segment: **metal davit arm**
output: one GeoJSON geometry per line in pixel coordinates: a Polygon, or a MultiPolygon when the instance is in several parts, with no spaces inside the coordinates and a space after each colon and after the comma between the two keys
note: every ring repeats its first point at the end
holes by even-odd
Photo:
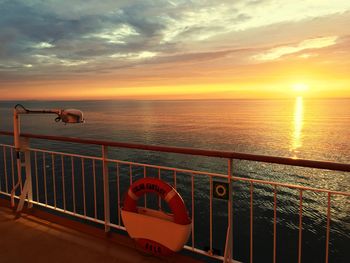
{"type": "Polygon", "coordinates": [[[84,122],[83,113],[79,110],[72,109],[68,110],[54,109],[46,109],[32,110],[25,108],[22,104],[18,104],[14,106],[13,115],[13,129],[14,143],[16,154],[16,160],[17,168],[18,180],[17,184],[13,186],[11,193],[11,204],[14,208],[15,205],[14,198],[16,190],[19,186],[21,191],[19,203],[17,208],[17,212],[19,212],[23,209],[24,201],[28,195],[29,208],[32,206],[32,193],[31,170],[31,166],[29,146],[29,137],[22,138],[20,131],[20,115],[37,114],[53,114],[57,115],[55,122],[61,121],[65,123],[80,123],[84,122]],[[22,169],[23,165],[25,168],[25,182],[22,188],[22,169]],[[21,162],[21,155],[22,151],[24,154],[24,163],[21,162]]]}

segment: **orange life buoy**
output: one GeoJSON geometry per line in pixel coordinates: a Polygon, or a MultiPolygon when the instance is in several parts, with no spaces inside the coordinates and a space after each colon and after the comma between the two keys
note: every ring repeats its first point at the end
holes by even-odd
{"type": "MultiPolygon", "coordinates": [[[[137,202],[140,197],[147,193],[155,193],[167,202],[172,212],[172,224],[176,224],[174,228],[178,226],[184,228],[184,227],[190,229],[191,219],[189,218],[187,209],[182,198],[176,190],[169,184],[159,179],[153,178],[143,178],[134,182],[129,188],[124,200],[122,211],[137,213],[139,210],[137,206],[137,202]]],[[[172,248],[170,248],[163,244],[150,239],[150,238],[140,238],[134,238],[140,246],[146,251],[158,255],[168,255],[174,252],[172,248]]],[[[186,230],[185,235],[189,236],[191,230],[186,230]]],[[[155,229],[159,227],[158,225],[150,226],[150,227],[155,229]]],[[[142,221],[137,227],[142,227],[142,221]]],[[[181,240],[186,240],[179,243],[187,241],[186,237],[181,240]]],[[[183,246],[183,244],[179,244],[179,248],[183,246]]],[[[124,222],[128,232],[127,224],[124,222]]],[[[173,238],[170,235],[169,238],[173,238]]]]}

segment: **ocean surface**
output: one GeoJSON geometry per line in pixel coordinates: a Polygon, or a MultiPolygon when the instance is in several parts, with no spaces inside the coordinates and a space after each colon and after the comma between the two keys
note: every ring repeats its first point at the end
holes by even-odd
{"type": "MultiPolygon", "coordinates": [[[[56,135],[107,140],[113,141],[240,152],[346,163],[350,163],[350,99],[316,100],[297,97],[289,100],[200,100],[178,101],[24,101],[20,102],[4,101],[0,102],[0,130],[12,131],[12,113],[14,104],[21,103],[29,109],[58,108],[75,108],[83,111],[86,122],[82,124],[67,125],[53,122],[54,116],[23,116],[21,120],[21,131],[28,133],[56,135]]],[[[233,161],[233,171],[236,176],[274,181],[349,192],[350,175],[346,173],[243,161],[233,161]]],[[[325,246],[327,195],[314,193],[304,191],[303,196],[303,262],[323,262],[325,246]]],[[[278,192],[277,262],[297,262],[299,210],[299,191],[281,187],[278,192]]],[[[109,152],[111,157],[116,159],[217,173],[227,173],[227,160],[220,159],[156,153],[122,149],[114,149],[109,152]]],[[[256,185],[254,189],[254,262],[271,262],[272,254],[273,187],[256,185]]],[[[334,196],[332,204],[332,216],[330,240],[330,262],[350,262],[350,198],[334,196]]],[[[233,186],[234,199],[234,258],[245,262],[249,261],[249,184],[238,182],[233,186]]],[[[203,228],[207,232],[208,218],[208,192],[209,178],[195,177],[197,189],[196,218],[202,218],[196,224],[196,246],[202,248],[208,247],[208,234],[203,235],[203,228]]],[[[101,155],[101,148],[94,146],[84,146],[36,140],[32,140],[31,146],[52,150],[80,153],[88,155],[101,155]]],[[[226,232],[226,224],[223,220],[227,207],[224,201],[214,201],[214,248],[223,255],[223,242],[226,232]]],[[[187,192],[189,175],[186,179],[179,179],[179,190],[190,207],[191,201],[187,192]]],[[[0,143],[12,143],[12,137],[1,136],[0,143]]],[[[127,171],[127,166],[121,169],[127,171]]]]}

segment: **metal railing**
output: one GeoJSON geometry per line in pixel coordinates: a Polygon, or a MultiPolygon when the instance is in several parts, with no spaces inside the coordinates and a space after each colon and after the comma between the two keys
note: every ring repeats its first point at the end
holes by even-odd
{"type": "MultiPolygon", "coordinates": [[[[230,152],[212,151],[114,142],[42,135],[22,134],[22,138],[27,140],[27,146],[23,151],[29,153],[25,155],[26,161],[26,174],[32,172],[30,176],[15,176],[18,172],[14,159],[16,153],[13,146],[8,144],[1,144],[0,179],[0,193],[9,197],[14,186],[18,183],[20,189],[13,193],[18,200],[24,187],[23,180],[30,180],[30,193],[24,198],[32,205],[38,205],[82,219],[103,225],[106,232],[115,229],[125,231],[120,215],[124,194],[135,179],[151,176],[160,178],[172,184],[184,198],[193,222],[191,238],[184,249],[230,263],[233,259],[253,262],[256,249],[264,244],[254,239],[255,233],[265,226],[254,225],[259,215],[254,210],[260,208],[254,204],[264,196],[273,200],[264,205],[264,212],[272,217],[264,216],[265,224],[272,223],[272,231],[267,231],[268,240],[263,242],[272,244],[269,256],[273,262],[277,262],[279,245],[277,229],[284,224],[279,221],[278,215],[287,213],[284,208],[277,206],[279,198],[284,200],[293,199],[296,191],[298,202],[296,211],[297,221],[297,262],[303,262],[303,237],[305,226],[311,219],[305,215],[305,202],[318,205],[323,204],[316,198],[303,200],[306,193],[320,194],[326,196],[326,218],[324,247],[324,262],[328,262],[330,255],[330,239],[332,215],[332,198],[336,201],[343,197],[346,207],[350,192],[298,185],[289,183],[238,176],[234,176],[233,165],[235,160],[244,160],[274,164],[287,165],[346,172],[350,172],[350,164],[345,164],[257,155],[230,152]],[[149,164],[109,158],[109,148],[125,148],[149,151],[221,158],[227,159],[227,173],[220,173],[178,168],[157,164],[149,164]],[[33,148],[29,147],[29,139],[35,139],[93,145],[101,146],[101,156],[94,156],[33,148]],[[234,214],[238,211],[244,213],[248,223],[248,245],[240,245],[235,235],[237,229],[235,222],[239,220],[239,215],[234,214]],[[225,201],[213,199],[213,182],[224,182],[228,184],[228,197],[225,201]],[[247,209],[236,210],[234,206],[248,195],[247,209]],[[238,256],[236,247],[243,247],[249,250],[249,256],[238,256]],[[238,183],[247,185],[237,190],[238,183]],[[225,253],[217,251],[218,244],[225,253]],[[208,242],[207,246],[203,247],[203,242],[208,242]],[[209,210],[205,209],[209,202],[209,210]],[[218,208],[220,213],[216,213],[218,208]],[[304,222],[305,217],[308,222],[304,222]]],[[[153,207],[167,209],[161,199],[155,200],[150,197],[144,197],[143,203],[145,207],[153,207]]],[[[0,132],[0,135],[13,136],[11,132],[0,132]]],[[[293,232],[294,228],[288,229],[293,232]]]]}

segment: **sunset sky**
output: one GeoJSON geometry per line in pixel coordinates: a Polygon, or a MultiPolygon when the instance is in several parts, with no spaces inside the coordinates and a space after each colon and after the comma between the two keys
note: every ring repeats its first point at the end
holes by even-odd
{"type": "Polygon", "coordinates": [[[285,98],[292,97],[299,93],[306,97],[350,97],[350,0],[298,0],[294,1],[276,0],[246,0],[226,1],[212,0],[194,1],[174,0],[169,1],[145,0],[141,1],[121,0],[59,0],[0,0],[0,100],[25,99],[168,99],[285,98]]]}

